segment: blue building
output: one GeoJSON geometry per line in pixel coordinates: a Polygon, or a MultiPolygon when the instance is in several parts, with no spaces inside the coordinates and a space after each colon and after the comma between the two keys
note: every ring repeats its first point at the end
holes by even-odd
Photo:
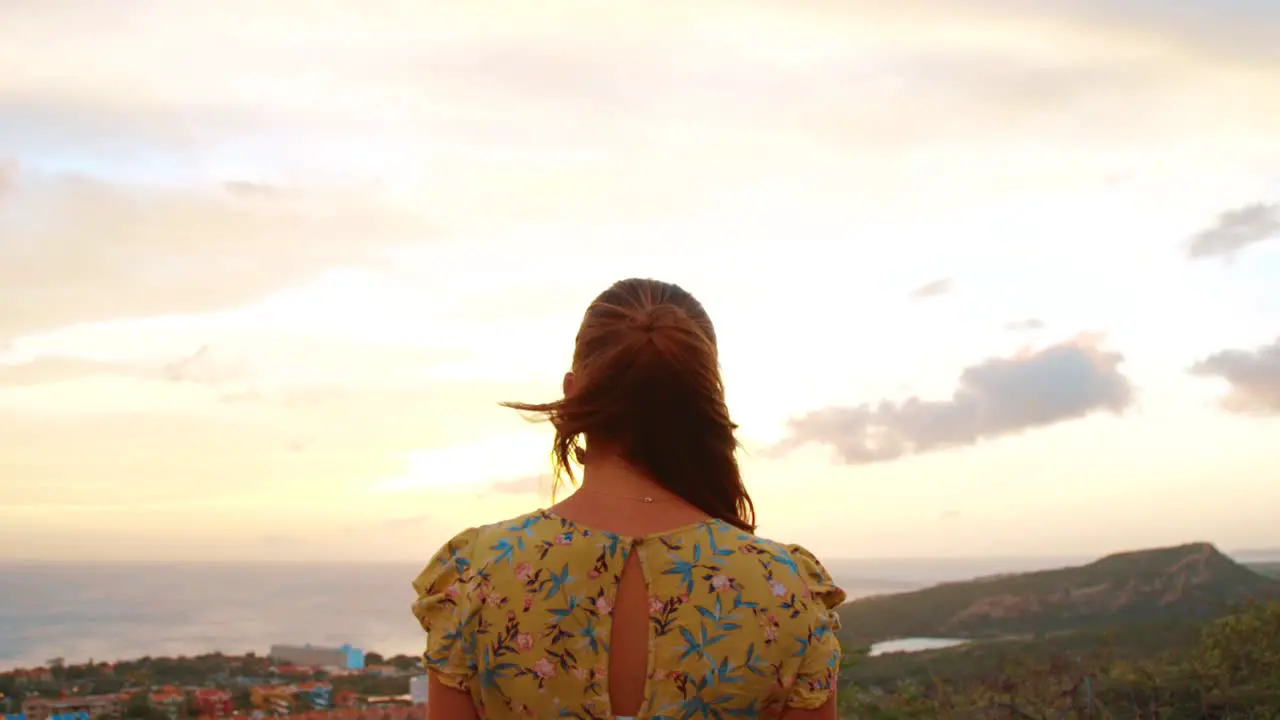
{"type": "Polygon", "coordinates": [[[364,651],[347,644],[335,648],[321,647],[306,644],[301,646],[285,645],[272,645],[268,655],[276,661],[303,667],[325,667],[352,670],[360,670],[364,668],[364,651]]]}
{"type": "Polygon", "coordinates": [[[344,644],[338,649],[344,654],[344,668],[350,670],[361,670],[365,667],[364,652],[362,649],[353,647],[348,644],[344,644]]]}

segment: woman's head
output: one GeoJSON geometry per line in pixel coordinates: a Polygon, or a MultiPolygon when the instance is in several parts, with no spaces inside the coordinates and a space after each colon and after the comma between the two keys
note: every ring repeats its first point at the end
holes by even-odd
{"type": "Polygon", "coordinates": [[[553,457],[558,477],[574,475],[571,463],[584,441],[588,447],[616,454],[668,490],[711,515],[746,529],[754,529],[754,508],[742,482],[736,458],[735,425],[730,418],[724,397],[714,328],[703,306],[680,286],[655,280],[635,278],[619,281],[598,296],[587,309],[577,335],[571,371],[566,377],[564,399],[544,404],[507,403],[507,407],[544,414],[556,429],[553,457]]]}

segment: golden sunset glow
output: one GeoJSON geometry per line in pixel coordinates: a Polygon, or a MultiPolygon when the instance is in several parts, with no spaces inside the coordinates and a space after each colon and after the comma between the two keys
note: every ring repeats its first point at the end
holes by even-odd
{"type": "Polygon", "coordinates": [[[1243,1],[1181,15],[1083,2],[683,2],[217,2],[124,1],[93,4],[34,3],[5,12],[0,39],[0,559],[420,559],[460,528],[547,505],[550,433],[497,403],[555,397],[581,313],[594,295],[620,277],[649,276],[680,283],[702,300],[718,327],[726,384],[764,534],[785,536],[829,557],[1089,553],[1203,539],[1228,549],[1276,546],[1280,333],[1280,9],[1243,1]]]}

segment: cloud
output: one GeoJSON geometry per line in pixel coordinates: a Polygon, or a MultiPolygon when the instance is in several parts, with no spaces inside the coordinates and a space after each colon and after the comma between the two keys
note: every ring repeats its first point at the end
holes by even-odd
{"type": "Polygon", "coordinates": [[[991,358],[965,369],[950,400],[927,400],[915,397],[896,402],[887,400],[855,407],[828,407],[788,420],[789,436],[770,450],[770,454],[780,454],[812,441],[832,446],[844,463],[853,465],[872,463],[977,443],[1083,417],[1099,411],[1123,412],[1132,402],[1134,389],[1120,370],[1122,355],[1101,349],[1097,338],[1085,336],[1009,358],[991,358]]]}
{"type": "Polygon", "coordinates": [[[248,181],[230,181],[223,184],[224,189],[231,194],[244,197],[255,198],[268,198],[279,197],[281,194],[281,190],[274,186],[268,184],[248,181]]]}
{"type": "Polygon", "coordinates": [[[910,296],[914,299],[923,299],[935,297],[950,293],[953,289],[953,281],[949,278],[941,278],[926,283],[913,290],[910,296]]]}
{"type": "Polygon", "coordinates": [[[1045,328],[1045,323],[1041,320],[1037,318],[1027,318],[1022,320],[1008,322],[1004,325],[1005,330],[1012,332],[1028,332],[1045,328]]]}
{"type": "Polygon", "coordinates": [[[494,492],[505,494],[539,494],[551,488],[552,484],[552,478],[544,474],[536,474],[504,480],[495,481],[490,484],[487,489],[494,492]]]}
{"type": "MultiPolygon", "coordinates": [[[[425,514],[414,514],[369,522],[347,523],[334,523],[331,527],[330,537],[337,535],[347,538],[358,538],[362,541],[373,540],[419,539],[432,521],[432,517],[425,514]]],[[[293,549],[317,544],[315,539],[309,538],[302,534],[288,534],[276,532],[266,532],[259,536],[259,544],[265,547],[273,547],[293,549]]]]}
{"type": "Polygon", "coordinates": [[[1230,257],[1248,247],[1280,235],[1280,203],[1254,203],[1222,212],[1211,226],[1195,234],[1191,239],[1188,252],[1191,260],[1218,256],[1230,257]]]}
{"type": "Polygon", "coordinates": [[[249,303],[280,287],[299,282],[330,268],[358,264],[376,255],[381,248],[426,238],[430,228],[415,214],[394,209],[359,189],[294,187],[278,196],[250,197],[213,187],[161,189],[64,176],[25,179],[10,191],[5,212],[0,212],[0,322],[0,341],[68,325],[142,316],[207,312],[249,303]]]}
{"type": "Polygon", "coordinates": [[[201,346],[195,353],[166,364],[163,369],[164,378],[174,382],[186,382],[211,386],[219,386],[233,381],[244,380],[252,376],[252,372],[246,363],[242,360],[238,362],[221,358],[215,354],[211,346],[206,344],[201,346]]]}
{"type": "Polygon", "coordinates": [[[16,160],[8,158],[0,158],[0,202],[3,202],[11,189],[16,183],[19,170],[19,166],[16,160]]]}
{"type": "Polygon", "coordinates": [[[1190,370],[1193,375],[1218,378],[1228,383],[1229,391],[1221,402],[1222,407],[1229,412],[1240,414],[1280,414],[1280,337],[1274,342],[1249,350],[1235,349],[1220,351],[1194,364],[1190,370]]]}
{"type": "Polygon", "coordinates": [[[374,526],[379,529],[394,531],[419,529],[433,520],[432,516],[425,514],[417,514],[413,515],[392,518],[379,522],[374,526]]]}
{"type": "MultiPolygon", "coordinates": [[[[1167,98],[1216,86],[1219,109],[1248,98],[1263,119],[1271,97],[1250,84],[1268,77],[1267,57],[1244,53],[1245,43],[1208,43],[1194,32],[1170,35],[1156,10],[1123,19],[1055,4],[913,2],[897,7],[860,3],[710,2],[692,14],[676,2],[600,8],[581,0],[557,0],[536,11],[428,2],[386,8],[378,15],[287,0],[267,5],[220,4],[195,16],[166,3],[120,0],[130,11],[106,18],[67,8],[28,10],[0,31],[0,89],[19,109],[39,106],[51,115],[125,129],[147,127],[149,136],[176,136],[189,145],[266,126],[331,130],[353,154],[349,164],[377,165],[371,158],[418,156],[426,163],[469,156],[471,168],[449,164],[449,178],[436,188],[454,201],[475,192],[474,179],[513,201],[519,189],[541,202],[561,203],[559,188],[495,182],[493,169],[544,174],[548,163],[575,166],[596,183],[601,200],[627,184],[635,160],[650,195],[664,190],[649,171],[664,157],[685,171],[663,176],[673,198],[693,184],[712,186],[762,163],[785,163],[789,153],[831,154],[816,138],[880,148],[940,140],[1105,132],[1125,137],[1147,126],[1183,131],[1185,121],[1169,112],[1167,98]],[[705,152],[741,163],[711,177],[684,160],[705,152]],[[1071,123],[1069,111],[1087,107],[1106,120],[1127,111],[1129,124],[1071,123]],[[373,148],[362,137],[395,138],[394,147],[373,148]],[[300,63],[298,56],[339,57],[336,63],[300,63]],[[55,57],[41,51],[53,40],[70,50],[55,57]],[[182,69],[157,60],[181,52],[182,69]],[[225,37],[237,38],[237,53],[226,53],[225,37]],[[762,139],[747,152],[741,140],[762,139]]],[[[1248,29],[1227,11],[1190,29],[1248,29]]]]}
{"type": "Polygon", "coordinates": [[[22,362],[0,362],[0,388],[25,387],[60,382],[68,379],[103,376],[144,378],[160,368],[149,368],[143,363],[102,361],[77,357],[53,356],[22,362]]]}
{"type": "Polygon", "coordinates": [[[1115,19],[1055,5],[1031,8],[927,2],[896,8],[715,2],[693,16],[674,3],[644,10],[565,0],[544,11],[408,4],[374,15],[307,3],[219,5],[194,15],[160,2],[121,0],[128,9],[105,15],[55,6],[23,10],[0,29],[0,154],[22,154],[23,174],[12,176],[0,222],[0,340],[72,323],[163,313],[205,312],[246,303],[330,267],[366,262],[386,246],[437,236],[443,227],[529,227],[531,220],[648,217],[705,208],[785,178],[796,187],[812,181],[836,195],[929,180],[973,185],[961,151],[1001,165],[979,141],[1010,144],[1012,157],[1049,175],[1077,159],[1076,146],[1143,137],[1163,148],[1186,146],[1207,155],[1204,133],[1186,115],[1208,91],[1239,144],[1273,136],[1280,98],[1260,57],[1220,59],[1225,47],[1152,30],[1161,13],[1115,19]],[[67,163],[96,178],[129,175],[130,183],[49,175],[67,163]],[[1021,140],[1062,148],[1063,161],[1022,151],[1021,140]],[[299,63],[300,56],[340,58],[336,63],[299,63]],[[182,69],[163,61],[168,52],[184,56],[182,69]],[[237,37],[237,53],[226,53],[225,37],[237,37]],[[54,56],[42,50],[55,44],[72,50],[54,56]],[[862,162],[841,161],[855,147],[862,162]]]}
{"type": "Polygon", "coordinates": [[[109,378],[156,382],[163,381],[204,386],[225,394],[228,399],[238,399],[252,391],[244,386],[253,379],[252,371],[243,359],[224,358],[216,354],[210,346],[204,345],[193,354],[170,360],[145,358],[106,360],[74,355],[48,354],[26,360],[6,361],[0,356],[0,388],[24,387],[58,383],[93,378],[109,378]]]}

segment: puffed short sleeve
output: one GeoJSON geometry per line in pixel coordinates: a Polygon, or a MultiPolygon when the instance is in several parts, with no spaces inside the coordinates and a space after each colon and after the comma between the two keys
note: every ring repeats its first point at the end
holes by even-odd
{"type": "Polygon", "coordinates": [[[841,648],[836,633],[841,624],[836,609],[846,598],[846,592],[837,586],[827,571],[812,553],[799,545],[788,545],[787,549],[809,591],[807,614],[810,624],[807,640],[801,648],[803,653],[797,675],[787,702],[789,706],[805,709],[815,709],[824,705],[837,687],[841,657],[841,648]]]}
{"type": "Polygon", "coordinates": [[[473,579],[471,558],[477,530],[472,528],[460,533],[438,550],[427,565],[412,583],[417,595],[412,607],[413,613],[427,634],[426,650],[423,657],[425,669],[435,673],[443,685],[466,691],[475,667],[473,658],[468,658],[466,636],[471,613],[469,586],[473,579]]]}

